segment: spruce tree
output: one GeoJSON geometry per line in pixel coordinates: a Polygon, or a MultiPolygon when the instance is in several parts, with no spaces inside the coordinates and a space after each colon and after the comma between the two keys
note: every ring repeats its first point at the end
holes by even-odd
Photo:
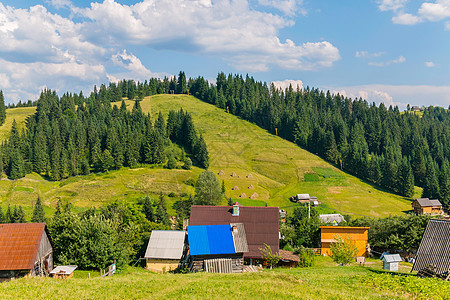
{"type": "Polygon", "coordinates": [[[12,153],[12,156],[10,160],[9,167],[9,178],[13,180],[24,177],[25,175],[25,164],[22,155],[19,150],[15,148],[12,153]]]}
{"type": "Polygon", "coordinates": [[[143,203],[142,212],[145,216],[148,221],[153,222],[155,221],[155,218],[153,206],[152,202],[149,196],[145,196],[144,199],[143,203]]]}
{"type": "Polygon", "coordinates": [[[3,215],[3,211],[0,205],[0,224],[5,223],[6,223],[6,219],[4,213],[3,215]]]}
{"type": "Polygon", "coordinates": [[[31,220],[32,223],[41,223],[46,222],[45,214],[44,211],[40,197],[38,197],[33,212],[31,220]]]}
{"type": "Polygon", "coordinates": [[[176,91],[174,91],[178,94],[185,94],[187,93],[186,76],[184,72],[182,71],[180,71],[178,78],[176,87],[176,91]]]}
{"type": "Polygon", "coordinates": [[[3,125],[4,121],[5,123],[6,115],[6,107],[4,102],[4,98],[2,90],[0,90],[0,125],[3,125]]]}
{"type": "Polygon", "coordinates": [[[25,216],[25,214],[22,208],[22,206],[19,206],[17,212],[17,214],[15,218],[15,222],[18,223],[26,223],[25,216]]]}
{"type": "Polygon", "coordinates": [[[5,223],[14,223],[13,214],[11,210],[11,208],[9,204],[5,215],[5,223]]]}
{"type": "Polygon", "coordinates": [[[170,226],[170,221],[169,216],[167,212],[166,202],[164,197],[162,193],[160,195],[159,201],[158,201],[155,215],[156,221],[157,222],[167,226],[170,226]]]}
{"type": "Polygon", "coordinates": [[[54,215],[54,219],[55,217],[59,217],[61,215],[63,207],[62,208],[62,203],[60,199],[59,199],[57,203],[56,208],[54,215]]]}
{"type": "Polygon", "coordinates": [[[431,159],[433,158],[429,157],[427,165],[427,174],[426,176],[422,194],[422,198],[438,199],[439,197],[439,185],[438,178],[436,173],[436,169],[435,162],[431,159]]]}

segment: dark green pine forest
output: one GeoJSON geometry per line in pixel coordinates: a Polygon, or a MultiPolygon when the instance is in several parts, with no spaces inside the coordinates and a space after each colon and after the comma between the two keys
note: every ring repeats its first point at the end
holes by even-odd
{"type": "Polygon", "coordinates": [[[180,72],[177,78],[152,79],[141,82],[125,80],[96,87],[89,97],[79,94],[67,93],[60,97],[50,90],[43,91],[37,103],[28,101],[27,105],[37,105],[37,113],[27,119],[26,130],[20,133],[14,125],[9,140],[1,145],[0,167],[12,179],[19,178],[32,171],[46,175],[51,179],[58,180],[74,175],[103,171],[141,163],[162,164],[172,168],[178,159],[190,167],[190,161],[202,168],[208,168],[208,153],[203,138],[197,135],[190,115],[182,110],[170,112],[166,122],[161,114],[154,122],[149,116],[142,113],[139,103],[144,97],[164,93],[190,94],[204,101],[251,122],[320,156],[329,162],[350,173],[403,196],[413,197],[414,185],[423,187],[423,197],[437,198],[445,205],[450,204],[450,110],[439,107],[427,107],[420,113],[410,111],[400,112],[398,107],[387,107],[383,104],[377,105],[362,99],[352,99],[313,88],[282,90],[248,76],[218,74],[216,84],[211,84],[202,77],[186,79],[185,72],[180,72]],[[122,98],[136,100],[131,112],[126,108],[122,98]],[[183,150],[180,154],[172,144],[178,144],[183,150]],[[120,107],[110,103],[123,101],[120,107]]]}

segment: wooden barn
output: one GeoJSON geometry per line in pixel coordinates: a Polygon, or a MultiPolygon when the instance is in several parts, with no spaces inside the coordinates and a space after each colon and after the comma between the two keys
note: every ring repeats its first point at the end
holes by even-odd
{"type": "Polygon", "coordinates": [[[436,274],[443,274],[450,270],[450,247],[449,249],[450,241],[450,221],[431,219],[428,223],[424,233],[419,247],[417,253],[415,262],[412,271],[420,271],[432,266],[436,274]]]}
{"type": "Polygon", "coordinates": [[[203,206],[195,205],[191,207],[190,221],[190,225],[215,225],[235,223],[242,223],[244,226],[248,247],[248,253],[245,253],[245,258],[253,259],[262,259],[262,254],[260,250],[266,244],[270,246],[273,253],[279,253],[279,211],[277,207],[244,207],[237,202],[232,206],[203,206]]]}
{"type": "Polygon", "coordinates": [[[248,252],[248,247],[244,227],[242,223],[234,223],[222,225],[200,225],[187,227],[190,259],[189,257],[189,263],[190,269],[195,272],[204,271],[214,273],[243,273],[243,263],[244,253],[248,252]]]}
{"type": "Polygon", "coordinates": [[[354,241],[358,251],[356,256],[367,256],[368,238],[368,231],[371,227],[362,227],[340,226],[319,226],[321,233],[321,254],[323,255],[330,256],[331,254],[330,244],[335,241],[335,239],[338,235],[344,239],[349,239],[354,241]]]}
{"type": "Polygon", "coordinates": [[[428,199],[430,198],[419,198],[412,202],[412,205],[413,209],[416,214],[429,214],[434,215],[443,213],[442,205],[439,200],[436,199],[432,200],[428,199]]]}
{"type": "Polygon", "coordinates": [[[45,223],[15,223],[13,224],[0,224],[0,282],[26,276],[48,276],[53,267],[53,250],[52,246],[45,223]]]}
{"type": "Polygon", "coordinates": [[[160,230],[153,230],[151,234],[145,255],[146,263],[146,269],[156,272],[168,272],[177,268],[185,251],[186,231],[160,230]]]}

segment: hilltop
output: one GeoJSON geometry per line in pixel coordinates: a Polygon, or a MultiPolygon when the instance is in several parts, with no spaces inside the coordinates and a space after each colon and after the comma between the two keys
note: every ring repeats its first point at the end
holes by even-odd
{"type": "MultiPolygon", "coordinates": [[[[308,193],[319,198],[322,203],[322,211],[330,211],[337,210],[342,213],[382,217],[391,214],[399,214],[410,209],[410,200],[384,191],[342,171],[318,157],[279,137],[273,135],[253,124],[227,113],[223,110],[187,95],[170,95],[164,94],[144,98],[141,104],[143,112],[150,112],[154,119],[160,110],[167,119],[168,110],[177,110],[181,107],[192,115],[197,131],[205,138],[210,156],[210,169],[215,172],[220,180],[224,180],[226,188],[226,195],[245,205],[263,205],[276,206],[290,210],[295,205],[287,199],[296,193],[308,193]],[[239,197],[243,193],[247,194],[245,198],[239,197]],[[256,192],[254,199],[248,199],[256,192]],[[239,190],[232,190],[235,186],[239,190]]],[[[71,202],[77,207],[97,206],[104,202],[120,199],[128,201],[149,193],[156,194],[161,191],[165,194],[173,193],[177,195],[193,193],[193,187],[188,184],[190,179],[195,181],[202,169],[196,168],[189,170],[171,170],[143,166],[133,169],[123,168],[117,171],[74,177],[57,182],[49,181],[37,174],[29,174],[25,178],[14,181],[3,178],[0,182],[0,196],[2,206],[18,204],[30,208],[39,194],[45,203],[54,207],[58,199],[71,202]]],[[[5,138],[14,118],[22,128],[26,117],[36,108],[16,108],[7,110],[7,118],[5,123],[0,129],[0,138],[5,138]]],[[[126,101],[127,107],[131,109],[133,101],[126,101]]]]}

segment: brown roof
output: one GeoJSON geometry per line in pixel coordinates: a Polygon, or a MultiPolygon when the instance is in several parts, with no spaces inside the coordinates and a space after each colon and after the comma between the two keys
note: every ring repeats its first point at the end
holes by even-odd
{"type": "Polygon", "coordinates": [[[430,198],[420,198],[415,200],[418,202],[421,207],[441,207],[442,205],[439,200],[436,199],[432,200],[428,199],[430,198]]]}
{"type": "Polygon", "coordinates": [[[261,258],[261,252],[259,249],[264,247],[267,243],[275,254],[279,251],[279,214],[278,207],[239,207],[239,216],[232,216],[232,206],[203,206],[195,205],[191,207],[190,221],[190,225],[216,225],[234,223],[243,223],[245,230],[249,252],[245,254],[245,257],[254,258],[261,258]]]}
{"type": "Polygon", "coordinates": [[[45,223],[16,223],[14,224],[0,224],[0,270],[29,270],[33,268],[38,253],[39,247],[45,228],[45,223]]]}
{"type": "Polygon", "coordinates": [[[293,252],[285,250],[280,249],[279,252],[279,253],[281,260],[287,261],[300,262],[300,260],[299,256],[294,254],[293,252]]]}

